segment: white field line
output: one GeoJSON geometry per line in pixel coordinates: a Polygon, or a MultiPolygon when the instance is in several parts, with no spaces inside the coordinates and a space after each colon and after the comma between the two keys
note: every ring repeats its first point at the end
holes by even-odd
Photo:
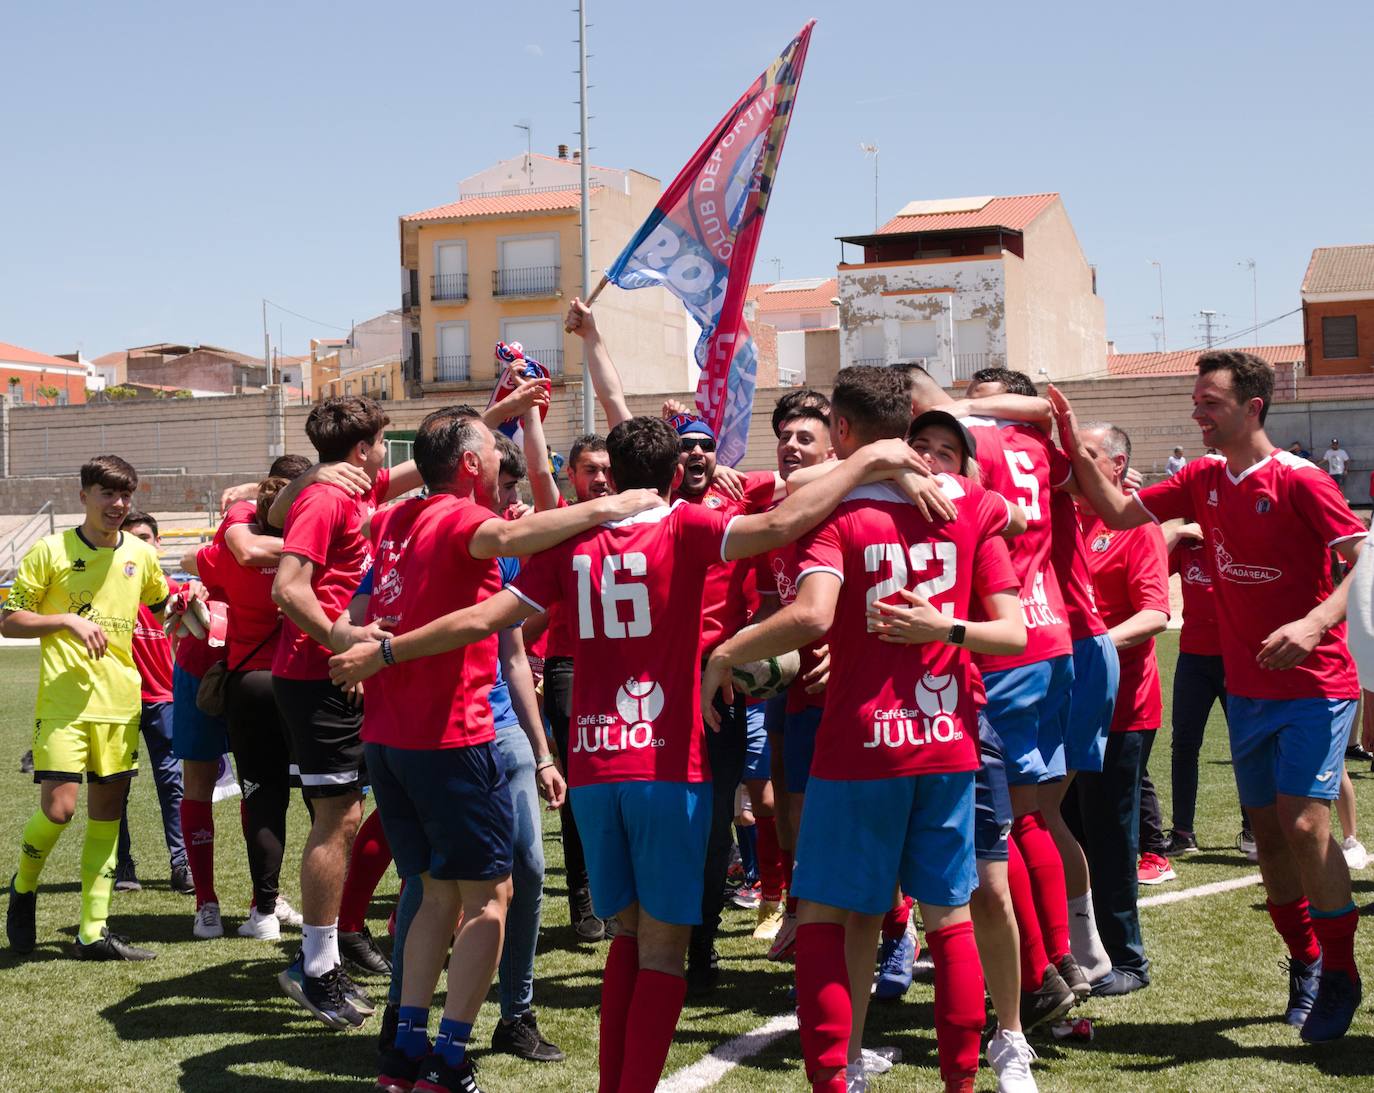
{"type": "MultiPolygon", "coordinates": [[[[759,1053],[781,1037],[798,1029],[796,1014],[785,1014],[773,1018],[757,1028],[725,1042],[701,1059],[660,1081],[656,1093],[698,1093],[714,1085],[743,1061],[759,1053]]],[[[1263,878],[1257,874],[1163,893],[1140,899],[1137,905],[1142,908],[1165,905],[1218,894],[1260,884],[1263,878]]]]}

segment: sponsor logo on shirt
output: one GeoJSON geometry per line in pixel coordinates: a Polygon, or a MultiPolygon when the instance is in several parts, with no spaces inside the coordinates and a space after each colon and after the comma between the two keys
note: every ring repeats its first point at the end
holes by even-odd
{"type": "Polygon", "coordinates": [[[72,564],[72,570],[75,572],[85,572],[87,569],[86,559],[77,557],[72,564]]]}
{"type": "Polygon", "coordinates": [[[1212,583],[1211,575],[1205,566],[1197,562],[1190,562],[1182,569],[1182,578],[1185,583],[1201,586],[1210,587],[1212,583]]]}
{"type": "Polygon", "coordinates": [[[393,603],[401,595],[403,588],[403,581],[399,570],[393,569],[387,571],[374,591],[374,598],[379,606],[387,606],[393,603]]]}
{"type": "Polygon", "coordinates": [[[1063,621],[1054,612],[1050,607],[1044,585],[1044,575],[1043,571],[1036,574],[1030,596],[1021,598],[1024,625],[1029,629],[1051,626],[1063,625],[1063,621]]]}
{"type": "Polygon", "coordinates": [[[789,604],[793,602],[797,591],[795,582],[791,580],[786,571],[786,566],[782,558],[776,556],[772,562],[772,570],[779,598],[782,604],[789,604]]]}
{"type": "Polygon", "coordinates": [[[928,673],[917,683],[914,694],[915,708],[876,710],[873,715],[872,739],[863,742],[864,749],[901,748],[937,743],[948,743],[963,738],[964,733],[954,717],[959,698],[958,683],[952,675],[934,676],[928,673]]]}
{"type": "Polygon", "coordinates": [[[602,714],[585,715],[577,717],[576,734],[572,748],[573,752],[595,753],[601,751],[611,752],[664,746],[666,740],[654,737],[653,722],[663,712],[665,701],[663,689],[656,681],[630,678],[623,683],[616,693],[616,709],[618,718],[602,714]]]}
{"type": "Polygon", "coordinates": [[[1282,570],[1271,567],[1250,565],[1236,562],[1225,546],[1222,533],[1218,530],[1214,532],[1215,541],[1216,573],[1221,578],[1236,584],[1260,584],[1272,582],[1282,577],[1282,570]]]}

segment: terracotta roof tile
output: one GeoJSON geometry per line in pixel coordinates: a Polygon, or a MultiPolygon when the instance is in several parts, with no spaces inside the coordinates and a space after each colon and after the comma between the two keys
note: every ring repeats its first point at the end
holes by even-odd
{"type": "Polygon", "coordinates": [[[829,278],[816,287],[789,291],[784,286],[788,283],[768,284],[751,284],[745,299],[756,303],[758,315],[765,315],[771,312],[821,309],[833,306],[829,301],[839,294],[837,278],[829,278]]]}
{"type": "Polygon", "coordinates": [[[880,228],[876,234],[882,235],[1000,227],[1016,230],[1023,230],[1060,196],[1056,193],[1034,194],[993,198],[981,208],[973,211],[932,213],[913,216],[895,216],[880,228]]]}
{"type": "MultiPolygon", "coordinates": [[[[1107,356],[1107,368],[1109,376],[1156,376],[1193,374],[1197,360],[1204,350],[1194,348],[1180,351],[1115,354],[1107,356]]],[[[1273,366],[1305,360],[1304,346],[1299,344],[1246,347],[1232,347],[1257,355],[1273,366]]]]}
{"type": "Polygon", "coordinates": [[[1314,249],[1301,289],[1302,293],[1325,293],[1374,292],[1374,244],[1324,247],[1314,249]]]}
{"type": "Polygon", "coordinates": [[[19,364],[32,364],[65,369],[84,373],[82,366],[74,362],[8,343],[0,342],[0,362],[19,364]]]}
{"type": "MultiPolygon", "coordinates": [[[[417,222],[475,218],[535,212],[547,212],[577,209],[581,200],[579,187],[541,192],[516,192],[494,196],[463,198],[455,202],[403,216],[402,221],[417,222]]],[[[602,187],[591,186],[593,193],[602,187]]]]}

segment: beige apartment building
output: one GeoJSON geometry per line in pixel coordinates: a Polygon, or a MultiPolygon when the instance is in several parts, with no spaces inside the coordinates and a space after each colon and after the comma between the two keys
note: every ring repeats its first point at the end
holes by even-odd
{"type": "Polygon", "coordinates": [[[1106,370],[1105,306],[1096,293],[1095,273],[1083,254],[1058,193],[1006,197],[988,196],[912,202],[873,234],[841,237],[842,257],[838,272],[841,365],[917,360],[943,385],[956,386],[982,367],[1004,366],[1025,372],[1038,381],[1090,376],[1106,370]],[[862,261],[845,261],[845,246],[862,248],[862,261]]]}
{"type": "MultiPolygon", "coordinates": [[[[581,293],[580,163],[561,145],[558,156],[524,155],[505,160],[460,182],[458,200],[400,217],[405,386],[412,397],[443,397],[472,388],[490,389],[498,372],[493,349],[498,341],[521,341],[528,355],[548,366],[556,382],[582,374],[582,344],[576,336],[565,334],[562,323],[570,300],[581,293]]],[[[659,287],[626,292],[609,286],[595,304],[597,319],[611,346],[629,392],[676,391],[690,388],[687,315],[679,301],[659,287]]],[[[588,168],[593,285],[651,211],[662,189],[657,179],[633,170],[593,167],[588,168]]]]}

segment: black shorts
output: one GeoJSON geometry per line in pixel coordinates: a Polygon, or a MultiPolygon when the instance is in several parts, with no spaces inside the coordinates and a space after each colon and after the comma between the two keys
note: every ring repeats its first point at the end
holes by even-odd
{"type": "Polygon", "coordinates": [[[277,707],[286,730],[291,754],[299,768],[303,794],[307,797],[329,797],[360,791],[366,783],[361,741],[362,711],[349,703],[342,691],[328,680],[295,680],[273,676],[272,687],[277,707]]]}

